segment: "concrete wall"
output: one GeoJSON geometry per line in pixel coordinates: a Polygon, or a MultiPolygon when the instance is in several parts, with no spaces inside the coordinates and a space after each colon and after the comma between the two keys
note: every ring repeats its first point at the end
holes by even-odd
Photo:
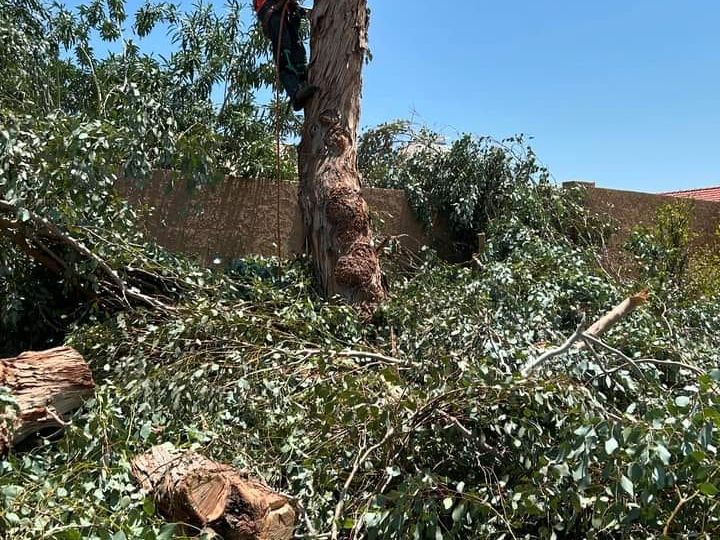
{"type": "MultiPolygon", "coordinates": [[[[228,178],[214,186],[191,190],[184,181],[175,179],[170,174],[160,172],[144,183],[128,180],[119,182],[120,191],[142,212],[148,233],[166,248],[196,256],[206,264],[217,258],[227,261],[246,255],[275,255],[277,231],[277,185],[273,182],[228,178]]],[[[402,191],[367,188],[362,191],[370,208],[375,230],[380,235],[402,236],[400,240],[404,247],[414,251],[423,245],[434,245],[443,255],[453,251],[448,233],[430,238],[415,217],[402,191]]],[[[642,193],[588,187],[586,202],[589,209],[614,219],[620,226],[619,234],[611,241],[610,250],[616,253],[635,225],[652,222],[659,205],[679,201],[675,198],[642,193]]],[[[304,250],[303,226],[297,200],[297,184],[282,183],[280,187],[280,234],[283,257],[291,256],[304,250]]],[[[720,203],[693,200],[693,226],[698,234],[697,245],[716,241],[714,234],[720,224],[720,203]]]]}
{"type": "Polygon", "coordinates": [[[615,220],[619,227],[618,234],[611,240],[611,248],[617,247],[627,240],[632,230],[639,225],[643,224],[648,225],[652,223],[660,206],[670,203],[687,203],[691,204],[692,227],[697,236],[695,240],[695,246],[718,243],[715,233],[720,225],[720,203],[700,200],[680,199],[668,196],[599,188],[589,188],[587,192],[586,205],[590,210],[609,217],[615,220]]]}
{"type": "MultiPolygon", "coordinates": [[[[215,185],[191,190],[183,180],[178,180],[168,173],[158,172],[149,180],[142,182],[125,179],[118,183],[119,189],[141,213],[148,233],[164,247],[198,257],[204,264],[218,258],[225,261],[251,254],[271,256],[276,254],[277,222],[277,185],[273,182],[227,178],[215,185]]],[[[403,236],[400,240],[404,247],[414,251],[430,241],[423,228],[414,215],[402,190],[363,189],[363,194],[370,208],[374,230],[381,235],[403,236]]],[[[304,252],[303,224],[297,200],[297,184],[281,183],[280,188],[280,236],[283,257],[304,252]]]]}

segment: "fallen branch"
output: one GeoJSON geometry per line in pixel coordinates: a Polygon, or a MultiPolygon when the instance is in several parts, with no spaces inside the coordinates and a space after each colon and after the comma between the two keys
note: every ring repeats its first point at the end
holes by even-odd
{"type": "Polygon", "coordinates": [[[662,360],[647,358],[635,359],[631,358],[619,350],[592,336],[585,334],[583,338],[617,356],[624,361],[624,364],[607,371],[605,374],[612,374],[630,365],[632,365],[636,370],[642,373],[638,366],[641,364],[651,364],[664,366],[677,367],[689,370],[701,376],[705,372],[698,367],[676,361],[668,360],[662,360]]]}
{"type": "Polygon", "coordinates": [[[341,491],[338,502],[335,509],[330,536],[331,540],[337,540],[339,533],[339,525],[342,515],[348,490],[356,474],[359,469],[373,452],[385,444],[394,433],[394,428],[390,427],[382,440],[374,445],[366,449],[363,447],[356,458],[350,474],[346,480],[341,491]]]}
{"type": "Polygon", "coordinates": [[[290,540],[293,536],[297,515],[297,511],[289,498],[278,493],[242,472],[193,452],[181,452],[168,445],[154,446],[146,453],[132,459],[132,474],[146,492],[152,495],[161,513],[171,520],[191,525],[199,530],[210,529],[223,538],[243,540],[290,540]]]}
{"type": "MultiPolygon", "coordinates": [[[[565,353],[572,347],[576,350],[582,350],[587,346],[585,338],[598,338],[620,321],[646,302],[649,296],[649,290],[644,290],[626,299],[596,321],[586,331],[582,330],[585,320],[585,315],[574,333],[561,347],[547,351],[537,358],[527,363],[521,370],[522,376],[527,376],[552,358],[565,353]]],[[[607,347],[604,343],[600,342],[602,346],[607,347]]]]}
{"type": "MultiPolygon", "coordinates": [[[[595,337],[600,337],[621,320],[630,314],[645,303],[647,302],[649,295],[649,290],[644,290],[626,299],[600,318],[585,331],[585,334],[595,337]]],[[[586,345],[584,341],[580,341],[575,345],[578,350],[583,349],[586,345]]]]}
{"type": "Polygon", "coordinates": [[[688,497],[683,496],[676,484],[675,488],[679,498],[678,503],[673,510],[666,523],[663,530],[663,537],[669,537],[670,530],[673,523],[678,514],[687,503],[692,501],[696,497],[701,493],[696,491],[688,497]]]}
{"type": "Polygon", "coordinates": [[[523,376],[527,376],[540,367],[549,360],[566,352],[579,340],[582,339],[583,333],[584,333],[585,315],[583,315],[582,319],[576,329],[575,333],[563,343],[560,347],[547,351],[537,358],[529,362],[521,369],[521,373],[523,376]]]}
{"type": "Polygon", "coordinates": [[[319,349],[303,349],[294,353],[299,354],[323,354],[325,353],[331,356],[336,356],[346,358],[365,358],[378,361],[389,364],[396,365],[400,365],[405,363],[401,360],[378,353],[356,350],[330,351],[326,351],[319,349]]]}
{"type": "Polygon", "coordinates": [[[70,266],[48,246],[61,245],[73,252],[82,259],[90,261],[95,265],[96,275],[109,290],[124,303],[129,304],[128,299],[154,309],[171,310],[170,306],[127,285],[114,270],[102,259],[80,242],[62,230],[56,225],[33,212],[23,210],[29,218],[25,221],[16,218],[20,210],[17,206],[0,199],[0,214],[6,214],[0,220],[0,232],[13,241],[18,248],[34,260],[55,273],[65,273],[70,266]]]}
{"type": "Polygon", "coordinates": [[[95,386],[89,366],[78,352],[68,347],[60,347],[40,352],[26,352],[14,358],[0,359],[0,385],[8,388],[17,405],[17,415],[13,418],[6,416],[3,420],[10,420],[9,429],[0,429],[0,454],[4,454],[13,446],[42,430],[50,428],[62,429],[68,425],[67,415],[81,406],[84,400],[93,394],[95,386]]]}

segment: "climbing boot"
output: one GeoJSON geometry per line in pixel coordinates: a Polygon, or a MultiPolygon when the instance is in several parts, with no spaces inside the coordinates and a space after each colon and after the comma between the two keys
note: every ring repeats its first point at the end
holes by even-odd
{"type": "Polygon", "coordinates": [[[317,91],[319,87],[311,85],[304,84],[296,91],[292,99],[292,106],[295,111],[299,111],[305,108],[305,107],[309,101],[317,91]]]}

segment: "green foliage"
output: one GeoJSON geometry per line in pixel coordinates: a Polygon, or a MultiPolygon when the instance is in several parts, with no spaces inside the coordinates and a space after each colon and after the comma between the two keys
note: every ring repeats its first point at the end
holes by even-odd
{"type": "MultiPolygon", "coordinates": [[[[78,243],[96,248],[97,254],[117,268],[136,262],[138,246],[146,244],[134,227],[135,213],[115,195],[113,186],[119,174],[141,180],[157,169],[169,169],[195,182],[209,182],[222,174],[250,177],[275,175],[274,119],[254,95],[274,79],[272,69],[249,7],[231,0],[222,14],[209,5],[199,4],[187,13],[170,3],[144,4],[132,19],[121,0],[95,0],[71,10],[61,4],[48,4],[31,0],[0,0],[0,62],[4,75],[0,83],[0,201],[16,206],[16,216],[1,215],[0,219],[28,221],[31,213],[62,228],[78,243]],[[166,59],[142,51],[142,40],[153,32],[165,31],[175,45],[166,59]],[[110,52],[101,55],[91,45],[99,43],[110,52]]],[[[30,260],[16,242],[0,236],[0,296],[0,349],[41,346],[59,339],[68,324],[93,312],[99,285],[93,274],[96,268],[85,261],[65,260],[69,270],[60,280],[30,260]]],[[[290,151],[282,156],[284,178],[294,177],[294,157],[290,151]]],[[[283,119],[286,133],[298,127],[292,115],[283,119]]],[[[152,260],[138,269],[153,272],[164,265],[152,260]]],[[[148,247],[162,259],[156,248],[148,247]]]]}
{"type": "Polygon", "coordinates": [[[657,211],[652,223],[635,229],[625,247],[633,254],[640,270],[639,279],[645,282],[656,294],[677,296],[687,302],[693,302],[717,296],[720,289],[720,254],[718,250],[720,231],[716,232],[716,240],[706,245],[698,246],[694,242],[698,234],[692,231],[692,204],[688,202],[680,202],[661,206],[657,211]]]}
{"type": "Polygon", "coordinates": [[[530,227],[552,236],[572,237],[577,241],[600,242],[611,230],[608,224],[586,214],[581,205],[581,192],[577,191],[570,197],[552,185],[548,171],[541,165],[532,149],[521,135],[498,142],[486,137],[477,138],[466,134],[449,144],[441,135],[423,127],[417,128],[407,121],[395,121],[366,131],[359,140],[358,161],[364,181],[375,187],[404,189],[419,219],[428,227],[448,225],[461,252],[471,252],[476,246],[476,233],[508,232],[507,223],[512,222],[516,228],[530,227]]]}
{"type": "MultiPolygon", "coordinates": [[[[465,136],[447,146],[434,134],[397,122],[364,135],[360,163],[369,183],[405,188],[429,224],[437,213],[447,215],[454,234],[466,243],[478,230],[487,233],[487,247],[470,266],[445,264],[426,250],[415,267],[389,273],[394,298],[370,321],[360,319],[352,308],[318,299],[305,260],[282,266],[263,258],[237,261],[224,272],[201,268],[146,241],[133,225],[135,214],[112,190],[118,166],[139,176],[164,165],[203,180],[217,171],[263,170],[268,127],[252,97],[253,88],[268,77],[266,66],[253,63],[257,35],[243,30],[238,5],[222,17],[203,5],[186,14],[167,4],[142,6],[131,31],[140,39],[157,26],[169,29],[178,47],[168,60],[144,56],[129,37],[123,3],[94,1],[74,13],[21,0],[0,0],[0,41],[14,56],[0,55],[9,77],[0,81],[0,201],[17,209],[0,219],[29,225],[39,215],[91,250],[96,258],[74,258],[60,245],[45,246],[68,266],[60,276],[47,273],[5,234],[0,247],[0,338],[7,347],[60,339],[79,349],[90,363],[99,388],[60,438],[42,438],[0,460],[0,536],[21,540],[41,538],[118,540],[180,537],[179,526],[166,523],[130,477],[130,459],[154,444],[169,442],[251,471],[279,490],[296,496],[308,515],[298,525],[298,537],[328,535],[346,485],[340,538],[713,538],[720,537],[718,435],[719,419],[720,295],[710,287],[692,301],[680,294],[654,294],[648,305],[614,327],[603,338],[616,349],[573,349],[546,365],[546,371],[530,379],[519,376],[519,367],[573,333],[583,313],[591,321],[653,278],[670,293],[687,267],[688,224],[680,211],[664,209],[657,225],[637,234],[633,249],[647,270],[640,280],[615,281],[595,263],[608,226],[582,210],[581,193],[557,189],[521,138],[501,143],[465,136]],[[105,289],[97,271],[100,263],[108,263],[119,277],[174,305],[173,311],[132,308],[105,289]],[[100,59],[88,46],[95,32],[122,50],[100,59]],[[225,107],[211,106],[212,88],[233,75],[225,107]]],[[[12,417],[8,395],[0,390],[4,422],[12,417]]]]}
{"type": "Polygon", "coordinates": [[[715,246],[705,247],[691,254],[688,264],[687,277],[687,287],[690,297],[695,298],[704,296],[711,297],[717,294],[720,289],[720,251],[716,242],[715,246]]]}
{"type": "MultiPolygon", "coordinates": [[[[12,538],[52,537],[61,530],[79,530],[82,538],[153,537],[162,527],[150,502],[142,498],[128,477],[127,460],[153,443],[172,442],[255,472],[275,487],[299,498],[315,531],[329,531],[340,490],[360,455],[374,447],[350,483],[343,520],[345,534],[381,538],[498,538],[505,534],[535,537],[660,537],[665,525],[676,535],[712,538],[720,532],[716,509],[719,466],[716,454],[720,408],[717,393],[720,305],[717,299],[688,307],[675,306],[666,314],[668,329],[656,324],[655,304],[614,328],[606,339],[638,360],[639,371],[608,353],[584,351],[556,361],[549,376],[527,381],[515,375],[522,363],[573,330],[580,310],[597,317],[628,292],[596,270],[588,253],[569,242],[557,245],[538,236],[529,243],[523,238],[509,256],[487,252],[480,270],[446,265],[430,256],[412,275],[394,278],[394,297],[371,326],[359,321],[349,307],[326,304],[311,293],[311,278],[303,263],[285,267],[280,280],[272,263],[256,260],[238,262],[226,277],[198,271],[176,314],[140,311],[119,313],[103,323],[79,327],[69,340],[90,362],[100,385],[97,399],[87,404],[63,439],[7,461],[3,482],[8,493],[4,526],[12,538]],[[680,361],[709,372],[699,377],[688,370],[640,362],[650,356],[680,361]],[[396,356],[397,362],[358,353],[338,354],[350,350],[375,350],[396,356]],[[680,494],[692,500],[671,521],[680,494]],[[38,499],[53,503],[38,510],[38,499]]],[[[298,534],[310,533],[302,523],[298,534]]]]}
{"type": "Polygon", "coordinates": [[[679,202],[663,205],[658,208],[653,223],[647,226],[639,226],[634,230],[626,247],[635,257],[642,271],[642,275],[645,279],[661,284],[668,282],[677,284],[686,277],[690,256],[690,247],[693,235],[691,228],[691,204],[687,202],[679,202]]]}

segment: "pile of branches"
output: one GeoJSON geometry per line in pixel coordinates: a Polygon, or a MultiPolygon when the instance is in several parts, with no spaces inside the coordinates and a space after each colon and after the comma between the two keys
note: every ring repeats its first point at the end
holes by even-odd
{"type": "Polygon", "coordinates": [[[596,248],[550,238],[543,232],[525,228],[522,243],[509,251],[504,236],[489,239],[488,248],[470,265],[447,265],[427,253],[416,268],[392,273],[394,299],[367,325],[350,307],[326,303],[312,293],[312,278],[302,261],[285,268],[280,278],[272,261],[245,260],[223,275],[196,268],[186,275],[188,286],[169,311],[140,306],[76,328],[67,341],[87,357],[98,382],[96,397],[80,412],[62,440],[27,455],[12,455],[2,464],[3,528],[13,539],[66,534],[71,538],[147,537],[182,533],[164,522],[131,476],[133,456],[166,441],[251,473],[293,500],[301,517],[295,535],[312,538],[503,537],[601,537],[619,534],[644,538],[676,535],[712,538],[720,532],[716,499],[720,464],[715,453],[720,407],[717,369],[719,298],[692,299],[670,282],[613,280],[597,266],[596,248]],[[650,285],[649,292],[633,295],[641,285],[650,285]]]}
{"type": "MultiPolygon", "coordinates": [[[[141,176],[160,166],[181,169],[196,179],[218,170],[261,173],[273,150],[257,105],[247,101],[269,71],[246,61],[258,41],[244,32],[238,3],[224,21],[202,6],[188,17],[165,5],[143,7],[133,26],[138,36],[146,35],[158,21],[171,25],[182,49],[164,66],[119,38],[127,22],[122,2],[93,3],[76,13],[49,10],[35,0],[0,0],[0,62],[5,72],[0,89],[0,349],[71,345],[89,362],[96,393],[69,419],[62,439],[45,438],[30,451],[16,449],[0,460],[0,536],[21,540],[40,538],[115,540],[213,534],[160,516],[165,500],[149,496],[132,472],[154,468],[136,456],[168,456],[165,444],[218,463],[263,481],[298,520],[297,538],[643,538],[720,536],[718,434],[720,422],[720,298],[716,272],[688,280],[687,270],[717,267],[687,258],[687,235],[675,233],[684,222],[670,211],[656,228],[636,232],[629,247],[640,266],[631,278],[620,279],[601,267],[606,227],[564,191],[556,189],[525,143],[461,137],[439,160],[436,140],[420,151],[397,146],[392,130],[368,137],[361,156],[368,179],[404,183],[422,217],[431,223],[434,211],[447,211],[452,229],[469,250],[478,232],[486,232],[484,250],[467,263],[451,266],[425,251],[410,270],[385,259],[393,299],[368,322],[351,308],[318,299],[304,261],[278,267],[276,260],[243,260],[226,271],[205,269],[156,247],[137,230],[135,213],[113,191],[118,169],[141,176]],[[88,37],[96,30],[110,41],[121,41],[122,55],[104,59],[93,56],[88,37]],[[214,81],[236,76],[222,111],[218,116],[209,100],[214,81]],[[623,317],[602,317],[631,298],[623,317]]],[[[18,403],[0,389],[1,434],[14,429],[18,403]]],[[[218,491],[229,491],[239,478],[233,473],[218,491]]],[[[56,415],[45,403],[42,414],[56,415]]]]}

